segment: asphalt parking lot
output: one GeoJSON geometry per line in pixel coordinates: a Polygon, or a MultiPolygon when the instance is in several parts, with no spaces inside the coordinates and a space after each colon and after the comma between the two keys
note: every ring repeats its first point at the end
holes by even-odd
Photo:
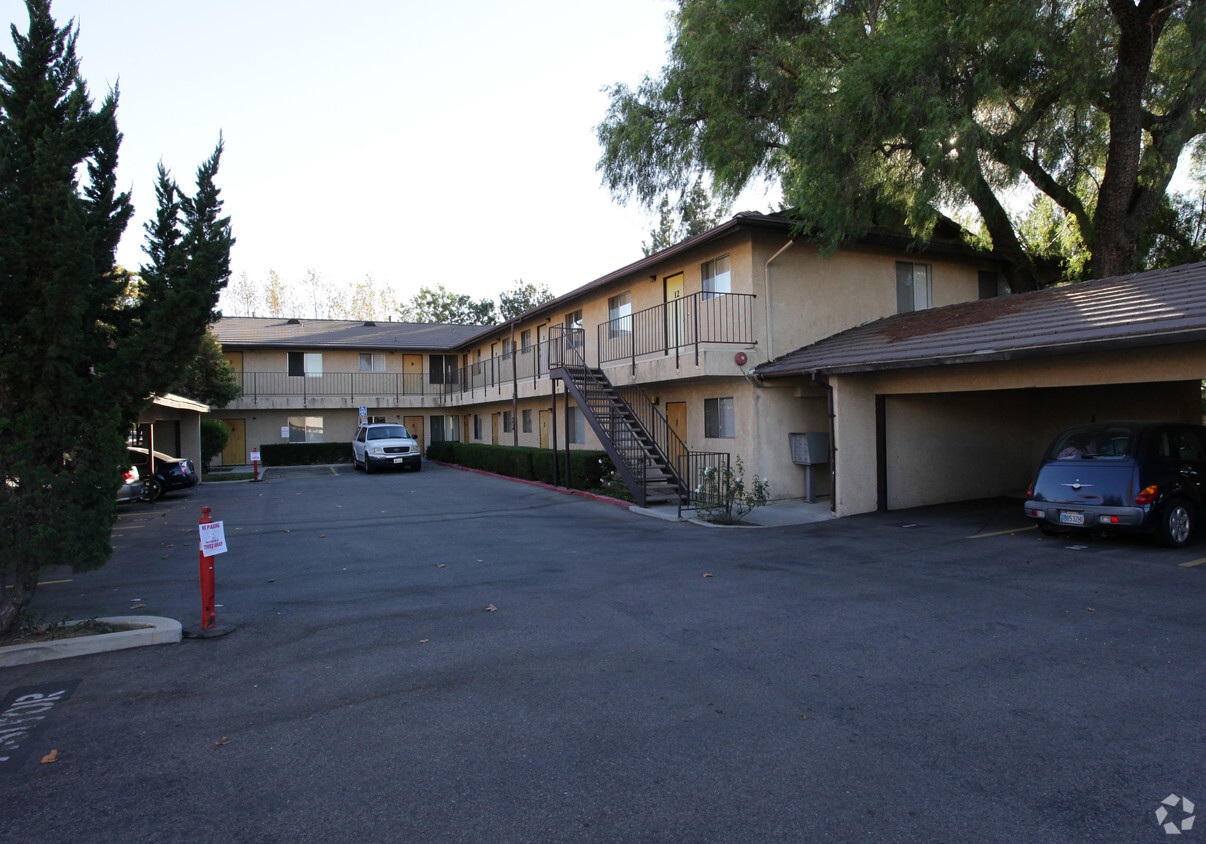
{"type": "MultiPolygon", "coordinates": [[[[346,468],[271,473],[261,484],[208,485],[148,507],[123,508],[111,564],[92,574],[48,569],[34,607],[49,618],[141,614],[200,621],[196,522],[204,505],[223,523],[230,551],[216,558],[218,619],[237,628],[228,636],[0,669],[0,695],[67,689],[19,751],[0,763],[0,839],[40,841],[901,841],[1165,841],[1155,810],[1173,793],[1206,806],[1206,540],[1171,552],[1137,539],[1051,539],[1028,527],[1016,502],[989,501],[767,529],[714,529],[641,517],[613,504],[427,464],[423,472],[366,475],[346,468]]],[[[1166,819],[1183,823],[1186,804],[1177,804],[1166,819]]]]}

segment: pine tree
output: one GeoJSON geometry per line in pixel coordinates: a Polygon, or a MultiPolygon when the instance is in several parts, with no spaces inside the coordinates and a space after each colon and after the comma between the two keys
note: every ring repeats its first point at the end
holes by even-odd
{"type": "Polygon", "coordinates": [[[196,196],[183,196],[164,170],[159,173],[159,213],[148,227],[150,263],[141,269],[143,295],[127,297],[128,274],[115,263],[115,250],[133,212],[128,194],[116,192],[116,169],[121,138],[116,121],[118,93],[113,90],[96,109],[80,76],[73,26],[57,27],[48,0],[26,0],[30,28],[24,36],[13,30],[16,59],[0,55],[0,474],[0,576],[7,587],[0,602],[0,637],[13,632],[33,599],[41,566],[59,564],[80,572],[102,566],[111,554],[109,537],[116,518],[115,491],[128,464],[124,437],[154,394],[178,382],[195,355],[220,291],[229,274],[230,227],[214,184],[221,148],[199,170],[196,196]]]}

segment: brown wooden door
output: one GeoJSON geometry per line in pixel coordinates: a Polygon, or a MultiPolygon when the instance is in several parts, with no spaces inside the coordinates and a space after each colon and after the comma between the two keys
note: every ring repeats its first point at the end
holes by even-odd
{"type": "Polygon", "coordinates": [[[403,359],[403,393],[408,394],[422,394],[424,390],[423,375],[423,356],[416,354],[404,354],[403,359]]]}
{"type": "Polygon", "coordinates": [[[424,420],[422,416],[403,416],[403,424],[414,440],[418,443],[421,453],[425,453],[424,430],[424,420]]]}
{"type": "Polygon", "coordinates": [[[681,440],[685,443],[687,442],[686,421],[686,402],[667,402],[665,406],[667,419],[670,427],[681,440]]]}
{"type": "Polygon", "coordinates": [[[540,448],[545,449],[550,448],[550,411],[542,410],[539,413],[539,426],[540,448]]]}
{"type": "Polygon", "coordinates": [[[243,465],[249,462],[249,454],[246,447],[245,426],[245,419],[221,419],[222,423],[226,426],[229,432],[229,438],[226,446],[221,454],[221,462],[223,466],[238,465],[243,465]]]}

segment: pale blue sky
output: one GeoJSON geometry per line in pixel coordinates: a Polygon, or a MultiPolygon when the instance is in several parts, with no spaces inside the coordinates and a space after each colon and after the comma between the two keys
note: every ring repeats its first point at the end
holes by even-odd
{"type": "MultiPolygon", "coordinates": [[[[118,252],[121,263],[134,268],[142,262],[142,223],[153,212],[155,167],[161,158],[182,185],[191,185],[196,166],[211,153],[221,130],[227,142],[219,182],[238,242],[232,254],[233,271],[259,281],[273,268],[287,281],[299,281],[311,267],[331,283],[358,281],[368,274],[406,300],[423,285],[443,284],[453,290],[486,297],[522,278],[563,293],[640,258],[652,224],[650,214],[614,204],[594,168],[599,155],[594,129],[607,110],[603,85],[635,82],[664,65],[670,0],[534,0],[442,2],[351,0],[344,2],[237,0],[55,0],[51,9],[59,23],[77,18],[82,71],[97,99],[120,79],[121,184],[132,189],[137,213],[118,252]]],[[[7,21],[27,30],[24,2],[0,0],[7,21]]],[[[768,210],[775,197],[753,191],[737,209],[768,210]]],[[[5,31],[0,52],[14,55],[5,31]]]]}

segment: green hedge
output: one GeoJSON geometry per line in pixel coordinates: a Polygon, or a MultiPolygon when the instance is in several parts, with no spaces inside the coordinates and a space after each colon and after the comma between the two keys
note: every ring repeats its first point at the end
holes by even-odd
{"type": "Polygon", "coordinates": [[[310,465],[317,464],[352,463],[352,448],[350,442],[322,442],[320,443],[283,443],[264,445],[260,447],[262,461],[264,466],[310,465]]]}
{"type": "MultiPolygon", "coordinates": [[[[430,443],[426,451],[427,458],[502,475],[550,484],[554,482],[553,465],[554,453],[548,449],[453,442],[430,443]]],[[[604,451],[575,450],[570,452],[570,478],[572,488],[585,490],[596,489],[601,486],[601,479],[612,470],[612,463],[604,451]]],[[[564,451],[557,454],[560,473],[564,474],[564,451]]],[[[565,477],[559,477],[561,484],[565,485],[565,477]]]]}

